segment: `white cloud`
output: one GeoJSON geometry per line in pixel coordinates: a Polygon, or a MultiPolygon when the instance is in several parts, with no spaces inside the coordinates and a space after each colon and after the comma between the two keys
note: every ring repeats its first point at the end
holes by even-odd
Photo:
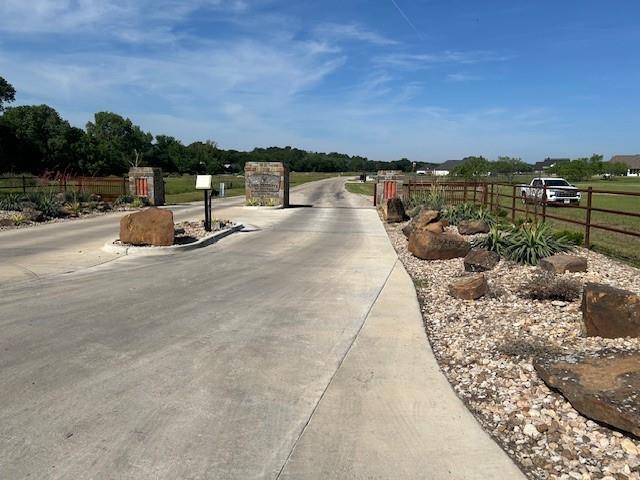
{"type": "Polygon", "coordinates": [[[447,75],[447,79],[450,81],[455,82],[465,82],[479,80],[482,78],[478,76],[462,73],[453,73],[447,75]]]}
{"type": "Polygon", "coordinates": [[[425,53],[409,53],[397,52],[379,55],[374,59],[375,63],[381,66],[400,68],[408,70],[418,70],[432,67],[439,64],[452,64],[467,65],[490,62],[502,62],[511,59],[511,56],[501,55],[494,52],[486,51],[443,51],[445,52],[425,53]]]}
{"type": "Polygon", "coordinates": [[[335,23],[323,23],[314,29],[315,35],[328,40],[339,41],[349,40],[362,42],[374,45],[382,46],[396,45],[400,43],[354,23],[343,24],[335,23]]]}

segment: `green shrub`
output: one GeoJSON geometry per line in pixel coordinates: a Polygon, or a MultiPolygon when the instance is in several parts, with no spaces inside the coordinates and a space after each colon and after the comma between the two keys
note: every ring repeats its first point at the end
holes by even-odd
{"type": "Polygon", "coordinates": [[[134,198],[132,195],[121,195],[117,197],[117,198],[114,202],[114,206],[119,206],[131,204],[134,198]]]}
{"type": "Polygon", "coordinates": [[[553,236],[558,239],[564,239],[574,245],[579,246],[583,245],[584,241],[584,233],[570,230],[562,230],[560,231],[554,231],[553,236]]]}
{"type": "Polygon", "coordinates": [[[16,193],[11,193],[0,196],[0,210],[17,211],[21,210],[21,201],[23,197],[22,194],[16,193]]]}
{"type": "Polygon", "coordinates": [[[521,293],[523,297],[535,300],[557,300],[570,302],[576,300],[580,297],[581,287],[580,282],[573,278],[555,275],[547,272],[542,272],[533,277],[523,288],[521,293]]]}
{"type": "Polygon", "coordinates": [[[140,208],[144,207],[148,205],[148,200],[144,197],[134,197],[130,204],[132,208],[140,208]]]}
{"type": "Polygon", "coordinates": [[[82,209],[82,205],[79,201],[75,200],[74,201],[70,201],[65,204],[65,207],[68,212],[75,216],[77,216],[81,213],[82,209]]]}
{"type": "Polygon", "coordinates": [[[66,191],[63,195],[65,203],[70,202],[76,202],[85,203],[89,201],[91,196],[89,193],[82,191],[66,191]]]}

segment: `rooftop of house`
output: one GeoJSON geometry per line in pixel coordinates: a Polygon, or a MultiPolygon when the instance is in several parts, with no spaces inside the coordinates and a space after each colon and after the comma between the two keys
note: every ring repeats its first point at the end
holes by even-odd
{"type": "Polygon", "coordinates": [[[542,161],[536,162],[534,165],[534,169],[539,170],[551,167],[557,163],[569,161],[571,159],[565,158],[550,158],[548,157],[542,161]]]}
{"type": "Polygon", "coordinates": [[[635,155],[615,155],[608,161],[618,163],[622,163],[633,169],[640,169],[640,154],[635,155]]]}

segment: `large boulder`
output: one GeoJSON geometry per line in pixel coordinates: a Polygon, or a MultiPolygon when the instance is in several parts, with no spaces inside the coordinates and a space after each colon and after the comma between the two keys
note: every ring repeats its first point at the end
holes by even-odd
{"type": "Polygon", "coordinates": [[[547,271],[555,273],[576,272],[587,272],[587,260],[586,258],[573,255],[561,254],[551,256],[541,259],[539,263],[540,268],[547,271]]]}
{"type": "Polygon", "coordinates": [[[423,228],[432,223],[436,222],[439,218],[440,212],[436,210],[432,210],[422,209],[417,216],[414,217],[402,230],[407,239],[413,231],[415,229],[423,228]]]}
{"type": "Polygon", "coordinates": [[[449,287],[449,294],[455,298],[466,300],[475,300],[483,296],[488,293],[488,284],[484,274],[480,273],[469,277],[465,277],[450,284],[449,287]]]}
{"type": "Polygon", "coordinates": [[[442,260],[463,257],[470,251],[470,244],[459,235],[452,232],[435,233],[422,229],[413,231],[409,238],[408,250],[415,256],[421,259],[428,260],[442,260]]]}
{"type": "Polygon", "coordinates": [[[596,353],[576,355],[548,354],[534,359],[534,367],[537,373],[548,386],[558,390],[582,415],[596,421],[605,423],[618,429],[640,436],[640,403],[637,398],[640,387],[640,352],[623,352],[611,350],[604,350],[596,353]]]}
{"type": "Polygon", "coordinates": [[[634,337],[640,337],[640,297],[632,292],[602,284],[588,283],[584,289],[582,303],[582,315],[587,336],[597,336],[607,338],[634,337]]]}
{"type": "Polygon", "coordinates": [[[147,209],[124,216],[120,222],[120,240],[122,243],[141,246],[168,246],[173,245],[174,239],[174,230],[173,213],[169,210],[152,207],[147,209]]]}
{"type": "Polygon", "coordinates": [[[458,232],[462,235],[472,235],[482,233],[488,233],[490,229],[487,223],[483,220],[462,220],[458,225],[458,232]]]}
{"type": "Polygon", "coordinates": [[[42,211],[29,207],[23,207],[21,211],[22,215],[29,221],[34,222],[40,222],[45,220],[46,218],[42,211]]]}
{"type": "Polygon", "coordinates": [[[500,262],[500,256],[495,252],[484,249],[472,249],[465,257],[463,262],[466,271],[471,272],[484,272],[492,269],[500,262]]]}
{"type": "Polygon", "coordinates": [[[405,210],[404,205],[401,199],[397,198],[388,199],[384,205],[383,212],[384,220],[388,223],[397,223],[402,222],[408,219],[405,210]]]}

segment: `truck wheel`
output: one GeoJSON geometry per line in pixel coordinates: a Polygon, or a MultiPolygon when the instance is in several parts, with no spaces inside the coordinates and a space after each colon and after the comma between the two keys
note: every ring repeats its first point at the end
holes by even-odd
{"type": "Polygon", "coordinates": [[[521,195],[523,205],[526,205],[527,203],[527,196],[525,192],[522,192],[521,195]]]}

